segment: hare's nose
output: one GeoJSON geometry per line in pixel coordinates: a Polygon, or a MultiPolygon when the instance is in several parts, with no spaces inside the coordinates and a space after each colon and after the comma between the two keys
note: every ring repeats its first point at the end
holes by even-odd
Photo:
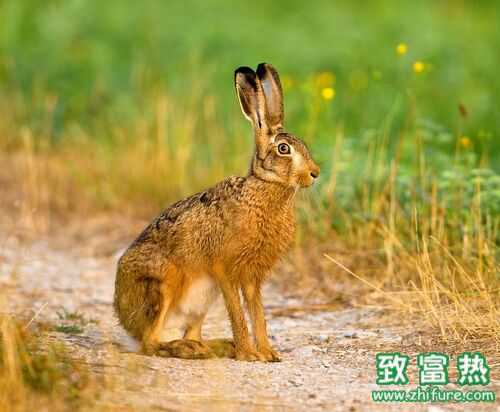
{"type": "Polygon", "coordinates": [[[311,177],[313,177],[315,179],[319,176],[320,172],[320,168],[317,166],[315,166],[310,172],[311,177]]]}

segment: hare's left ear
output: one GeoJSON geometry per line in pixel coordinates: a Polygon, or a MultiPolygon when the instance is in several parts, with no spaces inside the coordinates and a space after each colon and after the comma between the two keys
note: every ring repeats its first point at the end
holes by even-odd
{"type": "Polygon", "coordinates": [[[284,113],[283,104],[283,93],[278,73],[272,65],[266,63],[262,63],[258,65],[256,73],[262,88],[265,101],[265,116],[267,125],[271,131],[276,132],[280,130],[283,126],[284,113]]]}
{"type": "Polygon", "coordinates": [[[235,86],[242,111],[244,115],[253,125],[256,148],[258,156],[262,160],[265,156],[269,141],[267,134],[267,128],[265,114],[265,103],[261,86],[255,72],[250,67],[240,67],[235,72],[235,86]]]}
{"type": "Polygon", "coordinates": [[[255,129],[260,129],[262,121],[260,111],[259,112],[258,86],[255,72],[250,67],[239,67],[234,74],[235,87],[242,111],[245,117],[250,121],[255,129]]]}

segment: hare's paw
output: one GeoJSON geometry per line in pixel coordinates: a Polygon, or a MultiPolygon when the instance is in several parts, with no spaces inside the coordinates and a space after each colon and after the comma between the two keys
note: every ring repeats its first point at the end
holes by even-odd
{"type": "Polygon", "coordinates": [[[241,350],[236,349],[235,358],[236,360],[241,361],[247,361],[251,362],[256,361],[261,361],[265,362],[266,360],[264,356],[258,352],[252,349],[239,349],[241,350]]]}
{"type": "Polygon", "coordinates": [[[208,346],[199,341],[182,339],[172,341],[159,344],[156,354],[163,357],[172,357],[184,359],[205,359],[214,358],[216,355],[208,346]]]}
{"type": "Polygon", "coordinates": [[[141,353],[147,356],[152,356],[156,354],[158,350],[159,346],[160,345],[156,342],[153,343],[149,342],[147,343],[143,343],[142,346],[141,353]]]}
{"type": "Polygon", "coordinates": [[[212,339],[204,341],[204,342],[214,353],[217,357],[222,358],[235,358],[235,346],[233,341],[229,339],[212,339]]]}
{"type": "Polygon", "coordinates": [[[271,347],[266,347],[262,348],[259,348],[258,351],[265,359],[265,361],[270,362],[281,362],[281,358],[278,352],[271,347]]]}

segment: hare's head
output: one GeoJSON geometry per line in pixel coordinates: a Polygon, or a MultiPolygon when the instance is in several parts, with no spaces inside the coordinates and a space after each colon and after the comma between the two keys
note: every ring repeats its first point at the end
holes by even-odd
{"type": "Polygon", "coordinates": [[[245,116],[253,125],[256,147],[251,167],[251,173],[265,181],[276,182],[293,187],[309,187],[319,175],[320,168],[313,160],[306,145],[298,138],[284,131],[283,126],[284,113],[282,88],[277,71],[270,64],[260,63],[255,73],[250,67],[240,67],[235,72],[235,85],[241,108],[245,116]]]}

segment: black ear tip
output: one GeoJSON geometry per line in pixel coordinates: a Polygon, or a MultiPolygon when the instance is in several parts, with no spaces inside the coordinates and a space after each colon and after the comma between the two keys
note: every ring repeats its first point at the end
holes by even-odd
{"type": "Polygon", "coordinates": [[[245,66],[241,66],[235,70],[234,74],[235,78],[237,74],[242,74],[246,76],[246,75],[255,76],[255,73],[252,68],[245,66]]]}
{"type": "Polygon", "coordinates": [[[267,63],[260,63],[257,68],[257,69],[256,73],[259,78],[262,79],[267,75],[265,74],[270,74],[274,77],[277,77],[278,75],[277,71],[271,64],[267,63]]]}
{"type": "Polygon", "coordinates": [[[261,63],[259,64],[258,64],[256,72],[258,77],[261,78],[265,73],[267,69],[270,65],[266,63],[261,63]]]}

